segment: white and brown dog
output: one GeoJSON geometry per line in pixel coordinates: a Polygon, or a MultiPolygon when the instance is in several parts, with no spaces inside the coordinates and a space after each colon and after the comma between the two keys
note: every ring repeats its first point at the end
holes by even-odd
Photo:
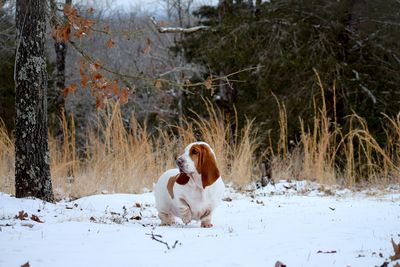
{"type": "Polygon", "coordinates": [[[156,206],[158,211],[158,215],[163,225],[169,225],[175,223],[175,217],[181,218],[183,223],[187,224],[193,220],[201,221],[201,227],[212,227],[211,221],[212,213],[221,200],[225,187],[218,169],[214,152],[210,146],[204,142],[197,142],[189,144],[186,148],[184,152],[176,161],[178,168],[169,170],[163,173],[154,187],[156,206]]]}

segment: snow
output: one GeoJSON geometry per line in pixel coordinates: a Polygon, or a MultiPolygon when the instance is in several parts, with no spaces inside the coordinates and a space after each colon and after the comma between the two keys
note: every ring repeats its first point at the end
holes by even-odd
{"type": "MultiPolygon", "coordinates": [[[[321,186],[312,183],[283,181],[273,186],[239,193],[228,187],[224,200],[215,212],[213,219],[214,227],[209,229],[200,228],[199,223],[193,222],[188,225],[160,226],[152,193],[136,194],[116,194],[88,196],[74,201],[63,201],[53,204],[34,199],[18,199],[0,192],[0,266],[20,266],[29,261],[30,266],[217,266],[274,266],[278,260],[289,266],[380,266],[394,254],[390,239],[400,243],[400,194],[395,190],[388,192],[353,192],[349,190],[321,190],[321,186]],[[26,220],[13,218],[22,210],[28,214],[26,220]],[[43,223],[37,222],[31,219],[32,214],[37,215],[43,223]],[[169,250],[165,244],[152,239],[152,232],[155,238],[168,243],[169,250]]],[[[396,264],[392,261],[388,266],[396,264]]]]}

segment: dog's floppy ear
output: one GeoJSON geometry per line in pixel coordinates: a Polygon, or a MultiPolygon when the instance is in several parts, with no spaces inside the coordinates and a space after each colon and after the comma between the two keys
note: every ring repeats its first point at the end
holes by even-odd
{"type": "Polygon", "coordinates": [[[177,175],[176,182],[181,185],[185,185],[187,182],[188,184],[188,182],[190,178],[186,173],[181,172],[177,175]]]}
{"type": "Polygon", "coordinates": [[[200,165],[199,167],[201,174],[202,179],[203,189],[212,184],[220,177],[219,169],[218,169],[215,158],[209,147],[204,145],[201,145],[201,150],[199,160],[200,165]]]}
{"type": "Polygon", "coordinates": [[[172,199],[174,198],[174,194],[173,189],[175,183],[177,183],[181,185],[187,184],[190,178],[186,173],[182,173],[182,172],[178,174],[169,178],[167,185],[167,189],[172,199]]]}

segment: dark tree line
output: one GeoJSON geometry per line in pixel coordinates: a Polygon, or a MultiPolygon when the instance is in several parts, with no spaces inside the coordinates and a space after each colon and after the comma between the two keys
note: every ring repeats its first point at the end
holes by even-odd
{"type": "MultiPolygon", "coordinates": [[[[400,2],[392,0],[383,2],[370,0],[361,1],[347,0],[342,1],[320,0],[275,0],[268,2],[221,0],[217,7],[203,6],[194,13],[200,19],[199,24],[212,26],[213,31],[198,32],[188,36],[174,49],[182,49],[188,61],[202,64],[215,75],[227,74],[252,67],[250,71],[242,72],[233,78],[238,82],[216,84],[218,98],[214,96],[218,105],[229,113],[235,106],[242,121],[246,117],[255,118],[265,132],[271,129],[277,129],[277,106],[272,92],[286,104],[288,114],[289,134],[294,139],[299,132],[299,116],[306,120],[312,117],[314,108],[314,99],[319,102],[321,98],[321,91],[317,84],[314,69],[318,72],[324,83],[329,116],[333,119],[335,115],[340,125],[347,127],[346,116],[355,112],[366,119],[373,134],[379,139],[385,133],[381,120],[383,112],[391,116],[400,112],[400,47],[398,41],[400,37],[400,2]]],[[[188,95],[188,102],[197,100],[188,95]]]]}

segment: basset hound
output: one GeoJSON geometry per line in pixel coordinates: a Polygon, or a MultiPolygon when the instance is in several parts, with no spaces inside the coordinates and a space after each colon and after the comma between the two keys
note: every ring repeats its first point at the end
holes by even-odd
{"type": "Polygon", "coordinates": [[[211,220],[213,211],[220,202],[225,189],[225,186],[218,169],[214,152],[210,146],[204,142],[195,142],[190,144],[186,147],[184,153],[175,161],[178,168],[168,170],[161,175],[154,187],[156,206],[162,225],[170,225],[175,223],[175,217],[181,218],[184,224],[189,224],[192,220],[201,221],[201,227],[207,228],[212,227],[211,220]]]}

